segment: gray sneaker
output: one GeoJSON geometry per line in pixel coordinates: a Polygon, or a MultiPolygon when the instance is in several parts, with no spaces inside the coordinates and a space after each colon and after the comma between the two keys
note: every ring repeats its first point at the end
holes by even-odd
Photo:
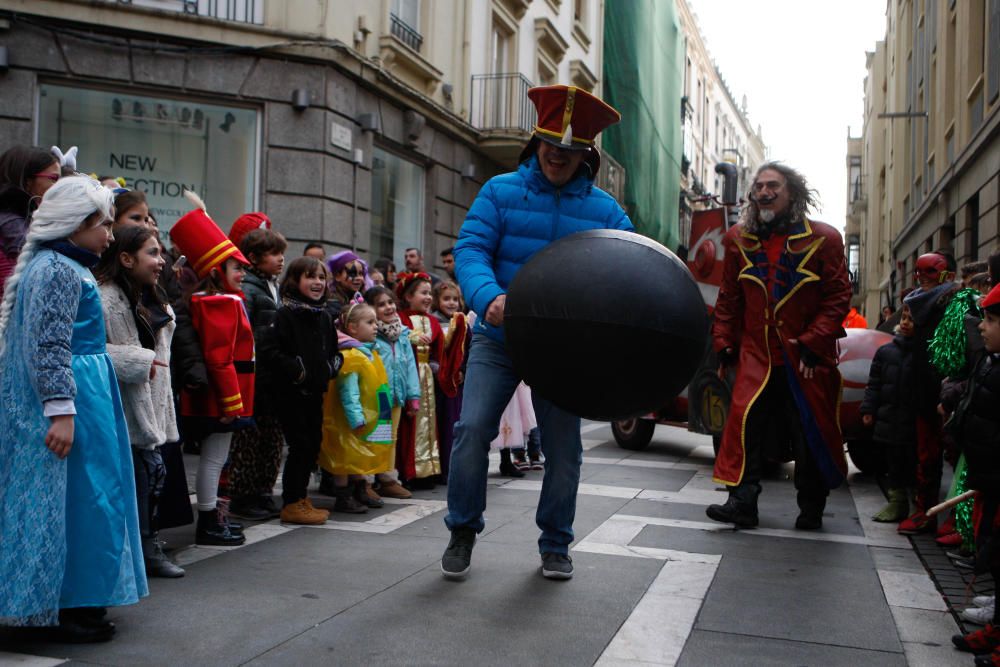
{"type": "Polygon", "coordinates": [[[456,528],[452,533],[450,542],[441,559],[441,570],[444,577],[448,579],[457,580],[465,579],[471,568],[471,554],[476,538],[476,530],[469,528],[456,528]]]}
{"type": "Polygon", "coordinates": [[[573,575],[573,567],[571,558],[567,555],[548,552],[541,555],[543,576],[550,579],[564,580],[571,579],[573,575]]]}

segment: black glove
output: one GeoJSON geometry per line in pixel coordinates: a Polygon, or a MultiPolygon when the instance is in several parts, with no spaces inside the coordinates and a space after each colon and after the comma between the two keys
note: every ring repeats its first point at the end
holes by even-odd
{"type": "Polygon", "coordinates": [[[820,362],[822,359],[806,346],[800,343],[800,361],[808,368],[815,368],[820,362]]]}
{"type": "Polygon", "coordinates": [[[737,364],[738,356],[737,350],[731,347],[728,347],[718,352],[718,357],[720,365],[728,367],[737,364]]]}

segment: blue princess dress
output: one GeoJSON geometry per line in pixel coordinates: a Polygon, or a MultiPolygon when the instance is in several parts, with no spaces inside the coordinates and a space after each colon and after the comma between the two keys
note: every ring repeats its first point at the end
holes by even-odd
{"type": "Polygon", "coordinates": [[[65,242],[51,242],[31,259],[17,287],[17,297],[5,335],[6,346],[0,358],[0,626],[57,625],[59,608],[115,606],[134,603],[148,594],[141,550],[131,450],[116,377],[105,347],[105,327],[97,284],[87,267],[97,257],[65,242]],[[55,399],[72,399],[76,409],[74,442],[67,458],[59,459],[43,444],[51,421],[43,413],[43,402],[55,399]]]}

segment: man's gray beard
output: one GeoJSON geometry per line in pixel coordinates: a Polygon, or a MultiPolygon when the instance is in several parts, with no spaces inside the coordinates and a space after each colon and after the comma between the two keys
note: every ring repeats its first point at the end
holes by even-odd
{"type": "Polygon", "coordinates": [[[759,221],[765,224],[769,224],[775,219],[776,215],[774,211],[769,209],[763,210],[758,210],[758,217],[759,221]]]}

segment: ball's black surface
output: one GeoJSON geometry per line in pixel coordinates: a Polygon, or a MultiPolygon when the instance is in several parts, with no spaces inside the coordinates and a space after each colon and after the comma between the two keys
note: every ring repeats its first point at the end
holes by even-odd
{"type": "Polygon", "coordinates": [[[595,230],[570,235],[547,246],[519,270],[508,289],[504,315],[505,340],[516,371],[535,392],[573,414],[596,420],[624,419],[658,409],[684,389],[699,366],[707,349],[708,323],[704,301],[687,267],[664,246],[637,234],[613,230],[595,230]]]}

